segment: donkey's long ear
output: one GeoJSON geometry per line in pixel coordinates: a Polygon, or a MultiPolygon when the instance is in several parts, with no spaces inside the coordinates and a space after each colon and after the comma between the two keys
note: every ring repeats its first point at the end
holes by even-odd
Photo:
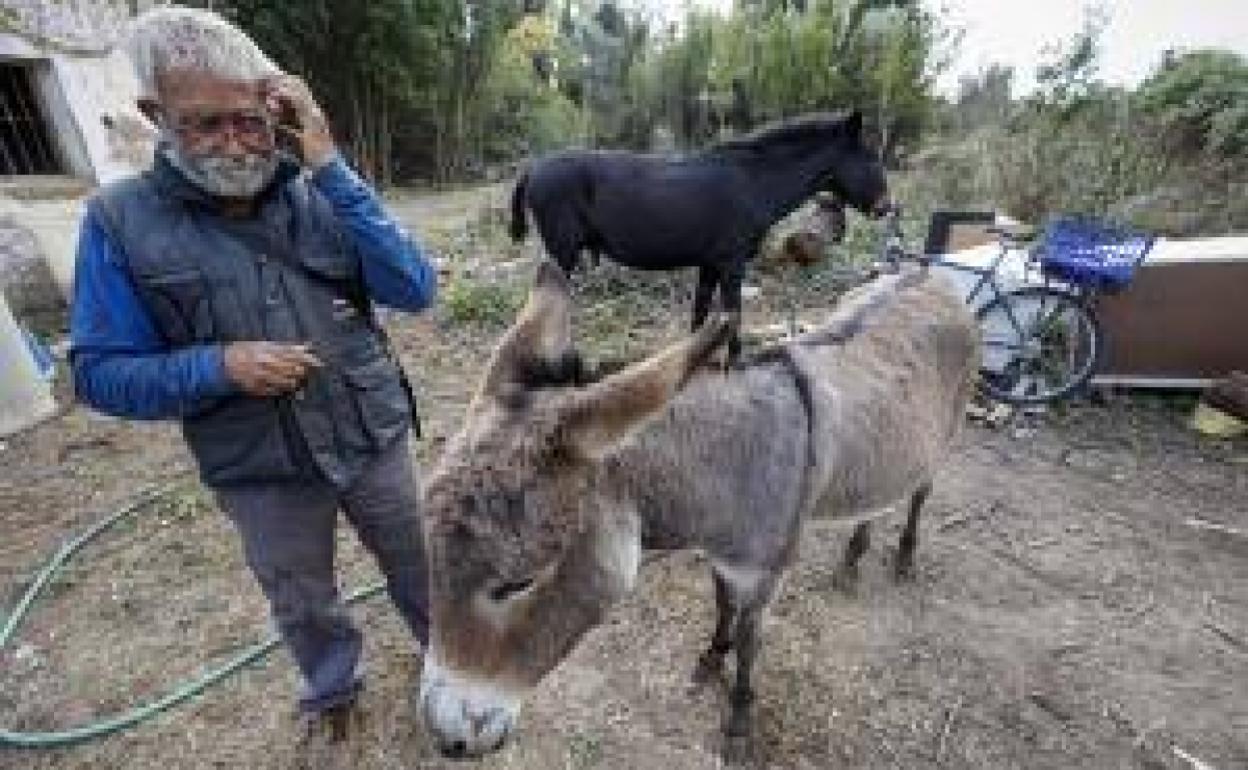
{"type": "Polygon", "coordinates": [[[726,316],[717,316],[705,324],[696,334],[653,357],[615,374],[576,394],[566,410],[562,424],[563,438],[569,448],[583,456],[595,459],[604,457],[649,419],[660,411],[716,349],[728,339],[732,326],[726,316]]]}
{"type": "Polygon", "coordinates": [[[523,386],[527,375],[537,369],[553,370],[574,357],[571,322],[572,310],[571,290],[567,279],[560,268],[548,260],[543,259],[539,262],[534,282],[525,305],[494,351],[480,387],[472,402],[474,407],[484,400],[505,398],[509,392],[523,386]]]}

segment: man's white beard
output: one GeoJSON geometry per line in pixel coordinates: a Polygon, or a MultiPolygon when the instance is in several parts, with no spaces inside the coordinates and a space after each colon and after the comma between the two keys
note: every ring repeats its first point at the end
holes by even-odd
{"type": "Polygon", "coordinates": [[[184,152],[176,138],[164,143],[163,152],[172,164],[193,184],[209,194],[227,198],[251,198],[261,192],[273,179],[277,169],[279,160],[276,152],[251,152],[236,158],[211,155],[192,156],[184,152]]]}

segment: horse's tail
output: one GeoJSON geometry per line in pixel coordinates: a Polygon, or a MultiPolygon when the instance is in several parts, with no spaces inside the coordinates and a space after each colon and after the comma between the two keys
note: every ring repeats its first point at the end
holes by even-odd
{"type": "Polygon", "coordinates": [[[527,171],[519,177],[512,195],[511,207],[512,215],[509,232],[514,241],[521,241],[526,238],[528,231],[528,223],[526,213],[525,193],[528,180],[527,171]]]}

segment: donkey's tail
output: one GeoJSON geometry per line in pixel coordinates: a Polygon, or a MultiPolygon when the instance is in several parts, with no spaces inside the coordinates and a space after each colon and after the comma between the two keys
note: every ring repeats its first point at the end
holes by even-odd
{"type": "Polygon", "coordinates": [[[528,223],[526,215],[526,208],[525,195],[528,179],[528,174],[524,173],[519,178],[514,189],[511,204],[512,215],[509,232],[514,241],[523,241],[528,234],[528,223]]]}

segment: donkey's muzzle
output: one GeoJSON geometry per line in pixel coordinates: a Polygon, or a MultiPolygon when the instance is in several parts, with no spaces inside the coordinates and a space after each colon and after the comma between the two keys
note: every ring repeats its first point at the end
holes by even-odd
{"type": "Polygon", "coordinates": [[[497,750],[503,746],[512,730],[520,701],[511,694],[484,683],[470,682],[427,662],[421,685],[420,704],[425,722],[440,752],[448,758],[461,759],[479,757],[497,750]]]}

